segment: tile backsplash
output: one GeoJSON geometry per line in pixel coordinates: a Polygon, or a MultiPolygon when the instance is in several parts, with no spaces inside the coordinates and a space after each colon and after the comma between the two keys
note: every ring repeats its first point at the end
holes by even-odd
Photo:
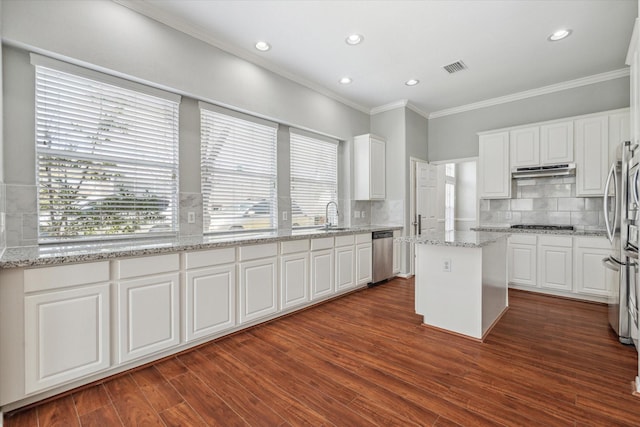
{"type": "Polygon", "coordinates": [[[503,226],[515,224],[535,224],[572,225],[579,229],[603,229],[605,225],[601,197],[576,197],[576,177],[559,178],[555,177],[543,178],[512,180],[512,199],[480,200],[480,225],[487,226],[503,226]]]}

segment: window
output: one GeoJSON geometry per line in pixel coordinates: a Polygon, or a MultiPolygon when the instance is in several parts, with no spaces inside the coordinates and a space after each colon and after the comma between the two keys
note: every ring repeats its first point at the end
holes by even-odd
{"type": "MultiPolygon", "coordinates": [[[[291,166],[291,219],[293,227],[300,227],[326,224],[326,205],[331,201],[337,202],[337,152],[338,142],[313,137],[292,129],[290,138],[291,166]]],[[[331,218],[332,223],[337,224],[337,218],[331,218]]],[[[335,209],[331,209],[330,212],[336,213],[335,209]]]]}
{"type": "Polygon", "coordinates": [[[39,217],[39,239],[41,243],[148,235],[152,232],[176,234],[177,228],[178,136],[178,96],[36,55],[32,55],[32,62],[36,68],[36,144],[39,217]]]}
{"type": "Polygon", "coordinates": [[[226,111],[201,102],[201,189],[203,197],[204,233],[249,230],[272,230],[276,228],[277,220],[276,157],[277,125],[260,119],[226,111]]]}

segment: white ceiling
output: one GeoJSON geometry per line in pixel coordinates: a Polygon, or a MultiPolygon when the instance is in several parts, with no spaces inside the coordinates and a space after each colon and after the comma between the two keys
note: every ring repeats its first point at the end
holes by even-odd
{"type": "Polygon", "coordinates": [[[638,6],[638,0],[457,0],[389,1],[221,0],[115,0],[142,13],[344,102],[364,111],[407,100],[415,109],[425,114],[625,68],[625,58],[638,6]],[[569,38],[558,42],[547,42],[548,35],[560,28],[570,28],[574,31],[569,38]],[[463,59],[469,70],[450,75],[441,66],[463,59]],[[351,33],[364,34],[364,43],[349,47],[344,40],[351,33]],[[273,49],[263,53],[253,48],[257,40],[269,41],[273,49]],[[338,80],[347,74],[354,80],[350,85],[339,85],[338,80]],[[420,79],[420,85],[409,87],[403,83],[410,78],[420,79]]]}

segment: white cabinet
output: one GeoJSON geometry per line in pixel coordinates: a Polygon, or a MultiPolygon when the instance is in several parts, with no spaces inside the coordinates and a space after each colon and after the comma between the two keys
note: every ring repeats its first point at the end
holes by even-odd
{"type": "Polygon", "coordinates": [[[309,240],[297,240],[299,241],[282,242],[281,247],[280,268],[280,280],[281,308],[285,309],[297,306],[306,303],[309,299],[309,240]]]}
{"type": "Polygon", "coordinates": [[[265,317],[278,311],[277,285],[277,243],[240,247],[239,252],[239,323],[244,323],[265,317]]]}
{"type": "Polygon", "coordinates": [[[609,241],[605,238],[601,237],[577,237],[575,240],[574,258],[575,256],[575,277],[574,290],[576,293],[588,295],[606,297],[610,296],[610,290],[606,287],[607,282],[606,278],[607,270],[603,265],[602,260],[610,255],[611,250],[609,241]]]}
{"type": "Polygon", "coordinates": [[[532,127],[517,129],[510,131],[510,162],[511,168],[537,166],[540,164],[540,128],[537,126],[532,127]]]}
{"type": "Polygon", "coordinates": [[[352,234],[347,236],[337,236],[335,239],[335,272],[336,276],[335,281],[336,292],[338,292],[353,288],[356,286],[355,274],[355,256],[354,237],[352,234]]]}
{"type": "Polygon", "coordinates": [[[109,262],[99,262],[66,266],[60,266],[25,270],[24,275],[25,296],[24,301],[25,389],[27,394],[53,387],[100,371],[110,366],[110,305],[109,262]]]}
{"type": "Polygon", "coordinates": [[[634,29],[626,60],[626,64],[630,66],[630,111],[631,115],[630,126],[630,135],[632,143],[640,144],[640,19],[636,18],[634,29]]]}
{"type": "Polygon", "coordinates": [[[372,236],[371,232],[366,234],[361,234],[356,236],[356,281],[357,285],[369,284],[372,280],[372,236]]]}
{"type": "Polygon", "coordinates": [[[573,162],[574,156],[573,125],[573,121],[568,121],[564,122],[557,122],[540,126],[540,142],[541,146],[540,157],[540,161],[542,165],[565,163],[573,162]]]}
{"type": "Polygon", "coordinates": [[[565,291],[572,291],[572,237],[566,236],[556,236],[540,235],[538,238],[538,282],[541,288],[565,291]]]}
{"type": "Polygon", "coordinates": [[[402,234],[402,230],[394,230],[393,235],[394,239],[393,246],[393,273],[396,275],[400,273],[401,269],[402,243],[396,241],[395,239],[399,238],[402,234]]]}
{"type": "Polygon", "coordinates": [[[314,239],[311,241],[310,264],[310,276],[311,300],[315,301],[332,295],[335,291],[334,274],[334,240],[332,236],[325,238],[314,239]]]}
{"type": "Polygon", "coordinates": [[[184,317],[185,338],[187,342],[214,334],[231,328],[236,325],[236,277],[235,248],[225,248],[193,252],[185,254],[185,265],[186,269],[185,278],[184,317]]]}
{"type": "Polygon", "coordinates": [[[622,142],[631,140],[631,133],[630,114],[628,109],[626,109],[621,112],[609,115],[609,122],[608,126],[609,132],[608,139],[609,151],[608,150],[609,165],[616,157],[616,151],[622,142]]]}
{"type": "Polygon", "coordinates": [[[608,130],[609,118],[607,115],[599,116],[576,120],[574,123],[575,129],[575,151],[576,173],[576,196],[599,196],[604,194],[604,188],[609,166],[608,151],[609,153],[609,128],[608,130]]]}
{"type": "Polygon", "coordinates": [[[354,200],[383,200],[386,196],[386,174],[385,170],[386,158],[385,142],[382,138],[369,134],[356,136],[354,139],[354,200]]]}
{"type": "Polygon", "coordinates": [[[179,289],[179,254],[170,254],[115,261],[117,273],[116,298],[118,306],[118,362],[122,363],[143,357],[175,346],[180,343],[179,326],[180,322],[179,289]]]}
{"type": "Polygon", "coordinates": [[[510,161],[509,154],[509,132],[497,132],[499,133],[480,134],[479,141],[478,194],[480,198],[492,199],[507,198],[511,198],[511,174],[509,165],[510,161]]]}
{"type": "Polygon", "coordinates": [[[508,259],[509,283],[526,286],[537,287],[537,239],[536,235],[522,234],[515,234],[509,237],[508,248],[508,259]]]}

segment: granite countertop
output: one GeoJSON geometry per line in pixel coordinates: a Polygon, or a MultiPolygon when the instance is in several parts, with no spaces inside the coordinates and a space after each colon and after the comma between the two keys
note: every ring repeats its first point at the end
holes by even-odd
{"type": "Polygon", "coordinates": [[[429,245],[475,248],[486,246],[502,239],[505,239],[510,235],[503,232],[499,233],[495,233],[483,231],[442,231],[427,233],[420,236],[408,236],[397,238],[396,241],[420,244],[429,245]]]}
{"type": "Polygon", "coordinates": [[[509,233],[541,234],[560,235],[578,236],[579,237],[583,236],[588,237],[606,236],[606,231],[604,230],[542,230],[520,229],[514,229],[507,226],[480,226],[470,229],[474,231],[509,233]]]}
{"type": "Polygon", "coordinates": [[[221,235],[212,235],[170,238],[155,238],[120,241],[111,241],[61,244],[7,248],[0,258],[0,269],[52,265],[67,263],[87,262],[119,258],[217,248],[233,246],[257,244],[325,237],[366,233],[382,230],[401,230],[403,226],[391,226],[373,225],[346,228],[320,229],[282,230],[277,232],[255,233],[232,233],[221,235]]]}

